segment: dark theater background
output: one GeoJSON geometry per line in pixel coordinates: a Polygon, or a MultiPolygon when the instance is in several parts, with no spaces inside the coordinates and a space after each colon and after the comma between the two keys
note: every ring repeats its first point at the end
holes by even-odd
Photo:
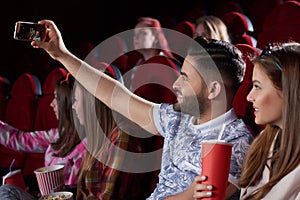
{"type": "MultiPolygon", "coordinates": [[[[198,17],[211,14],[221,17],[227,12],[233,11],[245,14],[253,25],[254,30],[248,33],[257,39],[260,32],[261,32],[265,17],[278,5],[292,0],[142,0],[138,1],[112,0],[72,0],[31,1],[15,0],[9,0],[1,5],[0,20],[1,29],[0,33],[1,41],[1,57],[0,75],[7,78],[12,82],[21,74],[25,72],[36,74],[41,82],[51,69],[58,66],[58,63],[49,58],[48,54],[39,49],[33,49],[28,42],[17,41],[13,39],[14,26],[16,21],[31,21],[35,22],[41,19],[51,19],[56,23],[62,33],[65,42],[68,48],[76,55],[82,46],[87,42],[97,45],[106,39],[122,31],[132,29],[136,23],[137,18],[143,16],[153,17],[159,19],[164,28],[170,28],[173,22],[175,24],[184,20],[194,23],[198,17]]],[[[277,36],[280,33],[284,40],[292,37],[297,40],[299,36],[297,26],[298,28],[297,16],[292,17],[299,14],[297,7],[292,13],[287,6],[278,15],[275,23],[282,23],[277,26],[272,26],[277,36]],[[284,23],[285,20],[290,23],[284,23]]],[[[271,35],[274,40],[275,33],[271,35]]]]}
{"type": "Polygon", "coordinates": [[[114,34],[124,30],[132,29],[136,23],[136,19],[141,16],[147,16],[154,17],[161,19],[168,15],[180,20],[192,6],[196,4],[193,0],[159,1],[160,0],[137,1],[139,2],[108,0],[103,1],[83,0],[70,0],[34,1],[12,0],[4,2],[7,5],[2,5],[1,18],[0,16],[1,24],[1,60],[0,75],[6,77],[13,83],[16,77],[25,72],[31,73],[37,75],[42,81],[45,76],[51,69],[59,64],[52,60],[43,50],[37,49],[33,49],[28,42],[18,41],[13,39],[14,26],[16,21],[31,21],[35,22],[45,18],[53,20],[57,25],[61,31],[65,42],[68,48],[75,54],[79,47],[88,41],[96,45],[114,34]],[[45,58],[49,60],[45,63],[45,58]]]}

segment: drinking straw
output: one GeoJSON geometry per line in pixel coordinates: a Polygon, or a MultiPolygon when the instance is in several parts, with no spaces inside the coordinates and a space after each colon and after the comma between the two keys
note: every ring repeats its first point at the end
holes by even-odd
{"type": "Polygon", "coordinates": [[[15,159],[13,159],[9,167],[9,172],[13,171],[12,170],[12,167],[15,161],[15,159]]]}

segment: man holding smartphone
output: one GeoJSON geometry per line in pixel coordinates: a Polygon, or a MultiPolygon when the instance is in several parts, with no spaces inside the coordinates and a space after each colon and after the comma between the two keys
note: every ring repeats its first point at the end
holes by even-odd
{"type": "MultiPolygon", "coordinates": [[[[201,172],[201,141],[211,139],[217,139],[221,126],[225,124],[224,136],[220,139],[233,143],[233,152],[231,160],[230,174],[226,194],[227,199],[239,199],[237,183],[241,175],[242,165],[247,151],[254,138],[242,120],[238,119],[231,104],[235,93],[243,78],[245,70],[245,65],[240,51],[232,44],[222,41],[210,40],[200,37],[193,40],[192,44],[181,70],[181,74],[173,85],[177,95],[177,101],[174,105],[170,104],[156,104],[136,96],[126,88],[108,76],[92,67],[69,52],[64,43],[60,32],[54,23],[49,20],[44,20],[39,23],[48,26],[48,41],[34,41],[30,44],[36,48],[42,48],[47,51],[52,58],[62,63],[75,78],[88,90],[109,107],[137,124],[152,134],[163,136],[165,145],[163,150],[161,171],[156,189],[148,199],[154,200],[167,199],[193,199],[194,185],[193,179],[201,172]]],[[[212,196],[212,192],[207,192],[207,196],[212,196]]],[[[209,191],[214,189],[210,186],[209,191]]]]}

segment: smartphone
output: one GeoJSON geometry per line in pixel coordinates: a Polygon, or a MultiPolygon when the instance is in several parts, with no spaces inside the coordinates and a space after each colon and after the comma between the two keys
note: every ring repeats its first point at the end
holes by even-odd
{"type": "Polygon", "coordinates": [[[24,41],[29,41],[38,40],[40,41],[45,39],[46,33],[46,26],[37,23],[31,22],[19,21],[15,23],[14,38],[14,39],[24,41]]]}

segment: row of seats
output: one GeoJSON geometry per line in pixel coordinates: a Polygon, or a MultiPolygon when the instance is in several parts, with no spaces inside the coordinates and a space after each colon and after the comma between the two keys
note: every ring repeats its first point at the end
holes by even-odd
{"type": "MultiPolygon", "coordinates": [[[[1,120],[19,129],[24,131],[43,130],[47,130],[58,126],[58,122],[52,109],[50,104],[54,96],[54,87],[57,80],[67,74],[66,70],[62,68],[56,68],[49,73],[42,86],[39,80],[34,75],[27,73],[20,75],[14,82],[9,92],[9,96],[7,99],[7,95],[3,95],[1,101],[5,102],[6,106],[3,106],[1,111],[3,118],[1,120]]],[[[1,159],[0,168],[7,169],[14,158],[15,160],[13,167],[22,169],[22,171],[25,176],[33,174],[33,171],[38,168],[44,166],[44,153],[25,153],[12,150],[0,145],[0,151],[1,159]]],[[[3,90],[0,92],[8,92],[3,90]]]]}
{"type": "MultiPolygon", "coordinates": [[[[207,8],[200,5],[193,8],[184,19],[191,22],[195,22],[196,19],[204,15],[214,15],[220,18],[226,25],[232,38],[234,44],[247,44],[262,49],[270,42],[286,42],[290,40],[300,41],[300,30],[299,26],[300,8],[300,2],[296,0],[263,0],[265,1],[255,0],[227,1],[217,0],[212,8],[207,10],[207,8]]],[[[169,19],[167,23],[171,23],[169,19]]]]}
{"type": "Polygon", "coordinates": [[[295,0],[288,0],[284,1],[276,0],[268,0],[262,1],[256,0],[254,1],[244,1],[244,5],[243,9],[239,8],[236,3],[225,1],[224,5],[221,3],[217,5],[223,13],[217,12],[228,28],[230,34],[234,36],[235,39],[234,44],[247,44],[262,49],[270,42],[288,42],[289,40],[300,41],[300,24],[299,20],[300,14],[300,2],[295,0]],[[226,8],[227,4],[227,12],[225,12],[226,8]]]}
{"type": "Polygon", "coordinates": [[[10,90],[7,94],[2,94],[2,100],[6,106],[2,108],[1,112],[2,120],[7,123],[21,130],[27,131],[36,130],[43,130],[52,128],[57,126],[57,120],[54,114],[53,110],[50,106],[53,96],[54,88],[56,80],[61,77],[66,75],[67,71],[62,68],[57,68],[49,73],[43,84],[41,84],[38,78],[34,75],[27,73],[20,75],[13,83],[10,90]]]}
{"type": "MultiPolygon", "coordinates": [[[[213,14],[219,17],[226,25],[231,36],[233,44],[247,44],[257,48],[262,49],[270,42],[285,42],[291,40],[299,41],[300,37],[299,20],[297,20],[300,16],[300,3],[292,0],[283,2],[275,1],[270,0],[270,8],[264,12],[255,11],[256,6],[251,6],[254,10],[245,12],[235,3],[226,1],[225,5],[221,2],[217,3],[220,11],[215,10],[213,14]],[[254,18],[255,14],[261,17],[254,18]],[[257,25],[259,23],[262,25],[257,25]]],[[[127,38],[122,38],[117,35],[115,35],[100,43],[102,45],[98,45],[88,59],[90,61],[94,63],[95,59],[110,63],[119,68],[122,74],[124,74],[131,69],[132,65],[139,57],[139,53],[135,51],[128,52],[128,47],[131,47],[131,40],[127,38]],[[105,50],[110,49],[109,52],[105,50]]],[[[181,34],[170,34],[166,31],[166,37],[168,41],[171,51],[175,53],[176,58],[181,62],[183,61],[181,56],[177,56],[176,53],[180,51],[180,55],[184,55],[185,50],[188,43],[186,39],[181,37],[181,34]]],[[[195,16],[192,21],[185,20],[174,23],[168,22],[168,27],[165,23],[163,26],[183,34],[189,37],[192,37],[195,30],[195,16]]],[[[259,1],[254,1],[258,9],[259,9],[266,4],[259,1]]],[[[86,52],[89,52],[95,47],[91,44],[87,44],[86,52]]],[[[200,17],[201,13],[198,8],[196,17],[200,17]]]]}

